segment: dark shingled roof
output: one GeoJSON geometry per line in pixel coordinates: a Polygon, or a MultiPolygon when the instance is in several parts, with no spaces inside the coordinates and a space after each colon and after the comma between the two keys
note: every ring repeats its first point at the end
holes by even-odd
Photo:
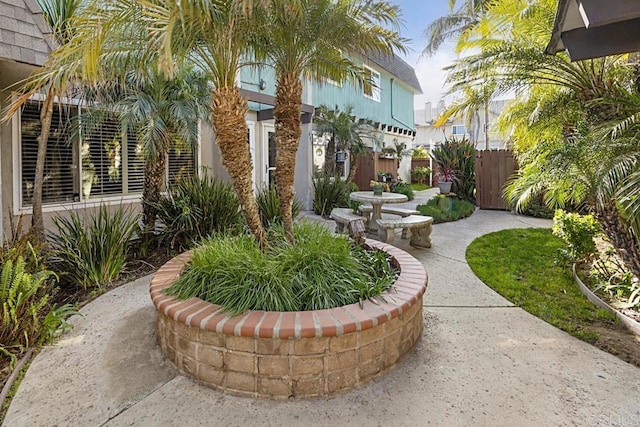
{"type": "Polygon", "coordinates": [[[371,54],[365,55],[369,60],[382,68],[397,78],[408,84],[411,88],[415,89],[416,93],[422,94],[421,87],[416,75],[415,70],[400,57],[394,53],[395,54],[371,54]]]}
{"type": "Polygon", "coordinates": [[[46,61],[51,50],[55,47],[49,26],[45,21],[40,8],[34,0],[0,0],[0,59],[6,59],[34,65],[41,65],[46,61]]]}

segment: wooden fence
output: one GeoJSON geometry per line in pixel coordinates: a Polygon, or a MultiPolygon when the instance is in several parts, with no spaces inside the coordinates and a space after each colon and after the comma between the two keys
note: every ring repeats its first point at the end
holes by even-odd
{"type": "Polygon", "coordinates": [[[370,182],[372,180],[376,180],[378,172],[391,173],[395,179],[397,179],[398,169],[398,159],[391,159],[381,158],[378,152],[375,152],[359,156],[357,161],[358,163],[358,167],[356,173],[355,182],[359,189],[363,191],[371,191],[370,182]]]}
{"type": "MultiPolygon", "coordinates": [[[[412,158],[411,161],[411,170],[412,170],[419,167],[426,167],[431,168],[431,159],[429,158],[417,159],[412,158]]],[[[427,176],[425,184],[430,184],[430,180],[427,176]]],[[[431,185],[433,186],[432,182],[431,185]]]]}
{"type": "Polygon", "coordinates": [[[509,210],[503,196],[503,189],[506,182],[513,174],[517,169],[517,163],[511,150],[478,150],[476,153],[475,170],[476,174],[476,202],[481,209],[494,209],[509,210]]]}

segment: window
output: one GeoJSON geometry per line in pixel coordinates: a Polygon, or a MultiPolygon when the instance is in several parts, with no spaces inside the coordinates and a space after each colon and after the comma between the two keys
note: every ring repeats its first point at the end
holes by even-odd
{"type": "Polygon", "coordinates": [[[127,178],[125,181],[128,193],[142,193],[144,180],[144,149],[141,143],[139,143],[135,136],[135,132],[132,130],[127,130],[126,136],[127,156],[127,165],[126,169],[127,173],[127,178]]]}
{"type": "Polygon", "coordinates": [[[182,148],[176,148],[174,147],[169,150],[167,162],[167,182],[169,186],[173,186],[182,179],[193,176],[194,172],[194,153],[192,147],[182,148]]]}
{"type": "MultiPolygon", "coordinates": [[[[74,145],[71,139],[72,133],[69,125],[71,116],[77,115],[77,107],[54,104],[51,127],[47,145],[42,196],[43,203],[70,202],[78,199],[77,170],[74,166],[77,161],[74,151],[74,145]]],[[[21,132],[22,138],[20,150],[21,172],[22,206],[32,206],[34,180],[38,147],[37,137],[40,133],[40,104],[36,102],[28,102],[23,109],[21,116],[21,132]]]]}
{"type": "MultiPolygon", "coordinates": [[[[83,133],[73,130],[71,124],[79,116],[79,106],[56,103],[48,142],[44,173],[43,204],[57,204],[80,202],[112,196],[120,198],[125,195],[140,195],[143,189],[144,175],[144,148],[137,140],[134,131],[123,131],[116,118],[107,118],[100,124],[83,133]]],[[[37,138],[40,132],[40,102],[30,101],[23,108],[20,115],[20,138],[19,155],[21,198],[16,199],[16,206],[20,200],[21,208],[32,206],[33,198],[33,184],[35,177],[35,166],[38,148],[37,138]]],[[[169,185],[181,177],[193,174],[195,159],[193,148],[179,150],[175,149],[170,150],[167,163],[167,178],[169,185]]]]}
{"type": "Polygon", "coordinates": [[[364,66],[364,75],[363,92],[364,96],[375,101],[380,102],[380,74],[371,68],[364,66]]]}
{"type": "Polygon", "coordinates": [[[120,126],[115,118],[106,118],[98,125],[89,130],[82,140],[81,148],[82,174],[82,194],[84,198],[117,194],[123,194],[123,159],[122,134],[120,126]]]}
{"type": "Polygon", "coordinates": [[[465,135],[466,133],[466,127],[463,125],[455,125],[451,128],[453,129],[452,131],[453,135],[465,135]]]}

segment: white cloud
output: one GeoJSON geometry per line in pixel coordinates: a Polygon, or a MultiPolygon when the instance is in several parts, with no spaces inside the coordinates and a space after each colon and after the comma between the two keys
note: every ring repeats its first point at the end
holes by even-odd
{"type": "Polygon", "coordinates": [[[431,102],[435,105],[444,95],[446,91],[445,82],[447,73],[443,68],[451,65],[458,55],[449,50],[443,49],[430,57],[421,57],[419,53],[413,53],[407,56],[406,60],[415,70],[421,86],[423,94],[414,96],[414,108],[424,108],[425,102],[431,102]]]}

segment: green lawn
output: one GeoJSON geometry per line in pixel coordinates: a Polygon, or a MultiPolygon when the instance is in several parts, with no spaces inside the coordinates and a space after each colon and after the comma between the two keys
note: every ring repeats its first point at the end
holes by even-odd
{"type": "Polygon", "coordinates": [[[474,272],[482,281],[508,300],[532,314],[584,341],[595,343],[599,336],[594,326],[606,326],[615,324],[615,317],[606,311],[598,308],[586,299],[575,283],[569,269],[555,265],[558,249],[565,247],[563,242],[552,234],[550,229],[512,229],[492,233],[479,237],[470,244],[466,252],[467,261],[474,272]]]}
{"type": "Polygon", "coordinates": [[[414,191],[420,191],[425,190],[431,188],[428,184],[412,183],[411,186],[412,187],[414,191]]]}

